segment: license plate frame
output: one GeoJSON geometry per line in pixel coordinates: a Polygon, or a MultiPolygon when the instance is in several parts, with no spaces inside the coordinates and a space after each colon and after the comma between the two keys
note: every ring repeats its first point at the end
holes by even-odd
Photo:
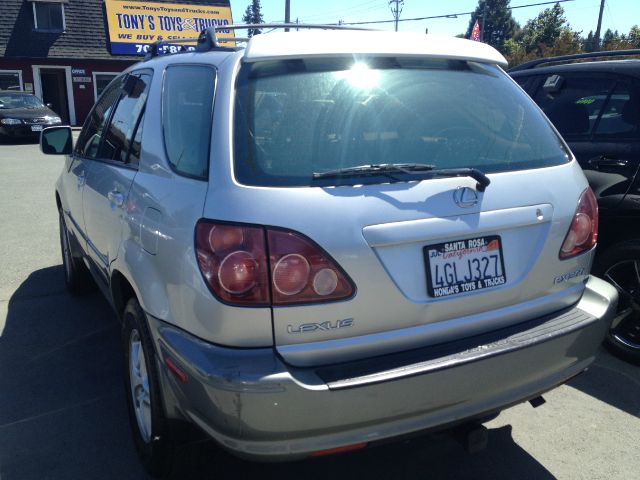
{"type": "Polygon", "coordinates": [[[506,284],[506,276],[501,237],[497,235],[485,235],[424,246],[423,251],[427,280],[427,294],[433,298],[443,298],[470,292],[474,292],[506,284]]]}
{"type": "Polygon", "coordinates": [[[34,132],[41,132],[43,130],[43,126],[41,125],[31,125],[31,131],[34,132]]]}

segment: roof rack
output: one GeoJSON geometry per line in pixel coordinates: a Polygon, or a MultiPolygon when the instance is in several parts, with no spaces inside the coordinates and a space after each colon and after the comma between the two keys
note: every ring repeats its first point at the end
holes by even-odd
{"type": "Polygon", "coordinates": [[[524,63],[525,64],[518,65],[508,70],[509,72],[513,72],[531,69],[541,65],[583,59],[603,57],[612,57],[636,55],[640,55],[640,49],[629,49],[625,50],[604,51],[585,53],[560,56],[538,59],[524,63]]]}
{"type": "Polygon", "coordinates": [[[260,24],[242,24],[213,26],[201,31],[200,35],[196,38],[183,38],[157,41],[151,44],[147,53],[144,59],[145,61],[159,55],[161,47],[166,45],[183,44],[193,44],[195,41],[195,46],[191,46],[183,45],[177,53],[191,51],[202,52],[214,50],[225,50],[231,48],[222,46],[221,43],[225,43],[233,41],[240,42],[246,42],[250,40],[250,37],[218,38],[218,33],[222,31],[244,29],[248,30],[263,29],[283,29],[288,32],[291,29],[312,29],[335,30],[359,30],[363,31],[372,30],[367,28],[339,25],[315,24],[283,23],[262,23],[260,24]]]}

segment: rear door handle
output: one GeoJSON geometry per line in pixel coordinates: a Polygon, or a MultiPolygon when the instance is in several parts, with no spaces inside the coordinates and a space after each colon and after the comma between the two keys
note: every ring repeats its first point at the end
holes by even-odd
{"type": "Polygon", "coordinates": [[[610,156],[604,155],[593,159],[588,162],[596,168],[606,167],[604,168],[622,168],[628,166],[629,161],[610,156]]]}
{"type": "Polygon", "coordinates": [[[107,196],[113,208],[122,206],[124,202],[124,198],[123,194],[116,190],[113,190],[108,192],[107,196]]]}
{"type": "Polygon", "coordinates": [[[79,189],[85,185],[86,181],[86,176],[84,170],[77,176],[77,185],[78,189],[79,189]]]}

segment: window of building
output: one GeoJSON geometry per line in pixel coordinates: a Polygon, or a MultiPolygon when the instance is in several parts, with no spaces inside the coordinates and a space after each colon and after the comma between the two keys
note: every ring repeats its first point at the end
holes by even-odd
{"type": "Polygon", "coordinates": [[[22,84],[21,71],[4,70],[0,70],[0,90],[22,91],[22,84]]]}
{"type": "Polygon", "coordinates": [[[94,91],[95,101],[97,101],[102,93],[108,85],[119,73],[115,72],[93,72],[94,87],[94,91]]]}
{"type": "Polygon", "coordinates": [[[64,31],[66,26],[65,24],[64,5],[62,0],[32,0],[35,31],[56,32],[64,31]]]}
{"type": "Polygon", "coordinates": [[[215,78],[216,73],[214,69],[204,66],[188,65],[190,66],[176,66],[167,68],[164,79],[162,107],[162,116],[165,147],[171,167],[178,173],[198,178],[206,178],[208,171],[215,78]]]}

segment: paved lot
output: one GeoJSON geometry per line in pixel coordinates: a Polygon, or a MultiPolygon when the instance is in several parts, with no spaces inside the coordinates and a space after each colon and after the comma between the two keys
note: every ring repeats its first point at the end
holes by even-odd
{"type": "MultiPolygon", "coordinates": [[[[61,158],[41,156],[36,145],[0,145],[0,480],[61,479],[146,479],[137,462],[126,417],[118,325],[105,300],[97,294],[75,299],[64,292],[58,240],[58,229],[54,198],[54,182],[64,162],[61,158]]],[[[527,404],[508,410],[487,425],[490,429],[489,447],[479,454],[469,455],[447,435],[437,435],[342,456],[291,464],[259,464],[242,462],[219,452],[207,442],[181,452],[185,468],[175,478],[205,478],[352,479],[359,476],[369,479],[430,479],[434,478],[513,479],[640,479],[640,370],[603,353],[588,372],[545,396],[549,403],[535,410],[527,404]]]]}

